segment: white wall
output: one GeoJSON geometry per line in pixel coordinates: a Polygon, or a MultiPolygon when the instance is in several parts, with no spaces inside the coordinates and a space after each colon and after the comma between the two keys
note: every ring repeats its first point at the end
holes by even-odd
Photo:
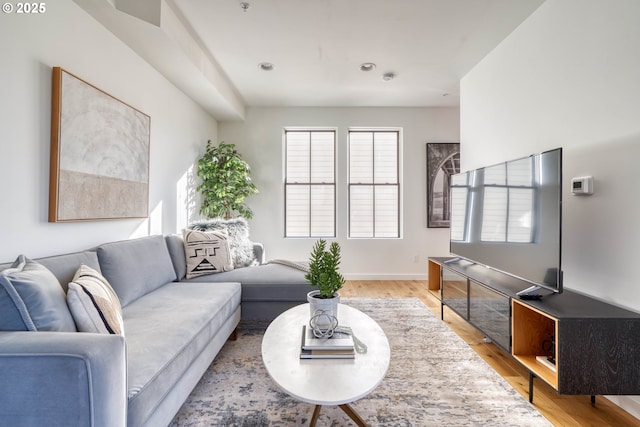
{"type": "MultiPolygon", "coordinates": [[[[547,0],[539,9],[467,75],[461,80],[461,137],[462,169],[470,169],[556,147],[564,147],[564,165],[562,262],[566,287],[640,312],[640,288],[637,267],[640,250],[640,198],[638,194],[640,163],[640,36],[640,3],[636,0],[547,0]],[[593,174],[596,192],[591,196],[576,197],[570,194],[570,178],[593,174]]],[[[617,397],[613,399],[635,415],[640,416],[640,398],[617,397]]]]}
{"type": "Polygon", "coordinates": [[[426,279],[426,260],[428,256],[448,255],[448,229],[427,229],[426,224],[426,142],[457,142],[459,138],[459,110],[455,108],[430,109],[426,108],[252,108],[247,111],[246,121],[242,123],[223,122],[219,123],[219,139],[229,143],[235,143],[242,155],[252,167],[252,176],[261,193],[246,200],[256,214],[250,223],[252,240],[264,242],[268,259],[283,258],[294,260],[307,260],[314,239],[284,239],[283,127],[332,127],[338,129],[337,202],[337,240],[342,246],[342,272],[349,279],[426,279]],[[350,127],[399,127],[403,129],[403,164],[402,189],[404,202],[402,210],[404,231],[402,239],[347,239],[347,132],[350,127]]]}
{"type": "Polygon", "coordinates": [[[2,184],[0,203],[0,262],[11,261],[20,253],[35,257],[80,250],[104,242],[150,234],[175,232],[187,223],[186,188],[186,173],[204,147],[207,139],[217,139],[217,122],[172,85],[131,50],[70,0],[47,2],[46,14],[37,15],[0,14],[0,38],[3,42],[0,52],[0,177],[2,184]],[[124,220],[76,223],[47,223],[48,200],[51,93],[51,70],[52,66],[60,66],[151,116],[150,215],[149,220],[124,220]]]}

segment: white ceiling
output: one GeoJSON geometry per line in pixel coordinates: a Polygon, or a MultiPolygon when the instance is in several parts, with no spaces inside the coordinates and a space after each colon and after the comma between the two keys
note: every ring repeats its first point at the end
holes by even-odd
{"type": "Polygon", "coordinates": [[[424,107],[459,106],[459,82],[462,77],[542,4],[545,0],[247,0],[248,8],[245,12],[238,0],[73,0],[218,120],[244,120],[246,108],[254,106],[393,107],[424,107]],[[360,64],[373,61],[378,66],[371,72],[360,71],[360,64]],[[265,72],[257,64],[267,61],[275,64],[275,70],[265,72]],[[393,72],[397,78],[383,82],[382,73],[393,72]]]}
{"type": "Polygon", "coordinates": [[[248,9],[244,11],[239,0],[175,0],[172,4],[235,88],[246,106],[459,106],[459,80],[536,9],[544,0],[247,0],[248,9]],[[375,71],[363,72],[358,67],[365,62],[377,63],[375,71]],[[258,68],[258,64],[264,61],[273,63],[276,69],[266,72],[258,68]],[[393,81],[384,82],[381,75],[391,71],[397,76],[393,81]]]}

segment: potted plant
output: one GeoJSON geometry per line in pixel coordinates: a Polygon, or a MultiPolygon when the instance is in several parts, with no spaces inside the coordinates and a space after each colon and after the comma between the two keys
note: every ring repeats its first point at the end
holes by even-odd
{"type": "Polygon", "coordinates": [[[254,214],[244,201],[247,197],[258,192],[257,188],[250,178],[250,168],[237,151],[234,144],[228,144],[221,142],[217,145],[212,144],[209,139],[204,155],[197,162],[197,175],[203,180],[196,190],[202,195],[200,213],[209,218],[219,217],[227,219],[232,218],[232,212],[236,211],[242,216],[250,219],[254,214]]]}
{"type": "Polygon", "coordinates": [[[341,259],[340,250],[340,245],[336,242],[332,242],[327,251],[327,242],[321,238],[314,244],[309,261],[309,270],[305,277],[311,286],[319,288],[308,293],[307,298],[311,308],[311,316],[313,317],[319,310],[337,319],[337,307],[340,297],[338,292],[342,287],[345,281],[344,277],[339,272],[339,267],[341,259]]]}

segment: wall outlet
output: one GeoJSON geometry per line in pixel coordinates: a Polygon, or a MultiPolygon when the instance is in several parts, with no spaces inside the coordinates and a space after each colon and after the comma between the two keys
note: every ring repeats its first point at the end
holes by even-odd
{"type": "Polygon", "coordinates": [[[420,259],[419,255],[415,255],[413,261],[415,263],[419,263],[420,259]]]}

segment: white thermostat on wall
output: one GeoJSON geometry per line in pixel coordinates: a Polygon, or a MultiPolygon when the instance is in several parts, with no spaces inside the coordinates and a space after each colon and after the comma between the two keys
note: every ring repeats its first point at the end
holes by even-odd
{"type": "Polygon", "coordinates": [[[585,176],[583,177],[576,177],[571,180],[572,188],[571,190],[573,195],[588,195],[593,194],[593,176],[585,176]]]}

